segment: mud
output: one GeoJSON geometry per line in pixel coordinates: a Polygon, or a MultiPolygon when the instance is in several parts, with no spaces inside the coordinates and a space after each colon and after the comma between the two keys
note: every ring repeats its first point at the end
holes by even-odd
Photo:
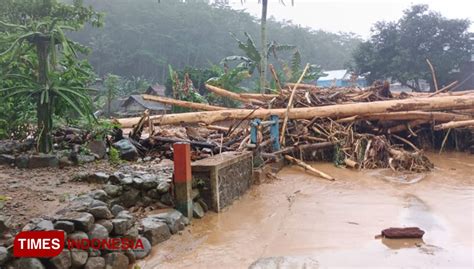
{"type": "Polygon", "coordinates": [[[139,264],[143,268],[246,268],[257,259],[274,256],[310,257],[318,262],[321,267],[411,267],[418,268],[453,267],[474,268],[474,237],[473,233],[474,191],[474,155],[447,153],[442,155],[430,154],[436,167],[432,173],[414,175],[400,174],[385,170],[354,171],[335,167],[331,164],[315,164],[316,167],[336,177],[338,181],[330,182],[307,175],[298,167],[287,167],[277,175],[281,180],[255,187],[221,214],[207,214],[204,219],[194,221],[190,228],[155,248],[151,257],[139,264]],[[423,239],[398,240],[382,239],[377,236],[386,227],[418,226],[426,232],[423,239]]]}

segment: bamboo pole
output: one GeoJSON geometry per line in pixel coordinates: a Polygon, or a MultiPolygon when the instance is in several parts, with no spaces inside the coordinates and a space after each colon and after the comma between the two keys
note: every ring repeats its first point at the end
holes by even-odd
{"type": "Polygon", "coordinates": [[[433,66],[427,57],[426,61],[430,68],[432,75],[433,82],[435,87],[435,92],[437,92],[439,90],[438,85],[437,79],[436,78],[435,71],[433,66]]]}
{"type": "Polygon", "coordinates": [[[281,95],[283,92],[280,81],[276,72],[272,64],[270,64],[269,67],[276,84],[278,90],[281,95]]]}
{"type": "Polygon", "coordinates": [[[295,86],[298,86],[297,89],[311,90],[315,90],[322,89],[318,87],[318,86],[310,84],[298,84],[298,85],[295,83],[286,83],[285,87],[286,86],[291,88],[295,88],[295,86]]]}
{"type": "Polygon", "coordinates": [[[304,162],[288,155],[285,155],[284,157],[291,162],[292,162],[299,166],[304,168],[304,169],[309,171],[315,174],[320,177],[331,181],[335,181],[335,178],[323,172],[318,170],[304,162]]]}
{"type": "Polygon", "coordinates": [[[206,83],[206,88],[210,91],[218,95],[222,96],[245,103],[249,103],[259,105],[264,105],[264,102],[254,99],[244,98],[238,94],[221,88],[207,84],[206,83]]]}
{"type": "Polygon", "coordinates": [[[264,101],[272,99],[279,96],[278,94],[267,94],[249,93],[242,93],[240,94],[239,94],[242,98],[251,99],[263,100],[264,101]]]}
{"type": "MultiPolygon", "coordinates": [[[[335,119],[354,116],[355,115],[368,115],[376,113],[382,113],[406,111],[433,111],[447,109],[453,110],[458,109],[471,109],[474,105],[474,95],[466,95],[464,96],[447,96],[427,98],[414,98],[399,100],[380,101],[361,103],[344,104],[316,107],[293,108],[288,114],[288,119],[312,119],[315,117],[330,117],[335,119]]],[[[182,122],[191,123],[197,123],[201,122],[209,124],[218,121],[234,119],[251,119],[256,118],[265,119],[273,115],[281,117],[285,115],[286,109],[230,109],[226,110],[197,112],[150,116],[154,123],[163,125],[170,124],[178,124],[182,122]]],[[[117,123],[121,124],[123,128],[130,128],[139,121],[140,117],[116,119],[117,123]]]]}
{"type": "Polygon", "coordinates": [[[145,100],[163,103],[166,104],[182,107],[194,109],[199,110],[211,111],[222,110],[228,109],[228,108],[210,105],[209,104],[197,103],[169,98],[158,96],[143,94],[142,97],[145,100]]]}
{"type": "Polygon", "coordinates": [[[434,130],[439,131],[437,130],[441,130],[455,128],[467,127],[474,126],[474,120],[467,120],[463,121],[453,121],[446,123],[434,126],[434,130]]]}
{"type": "Polygon", "coordinates": [[[457,81],[455,81],[451,83],[439,90],[433,93],[428,95],[428,97],[432,97],[440,93],[442,93],[447,90],[454,86],[459,82],[457,81]]]}

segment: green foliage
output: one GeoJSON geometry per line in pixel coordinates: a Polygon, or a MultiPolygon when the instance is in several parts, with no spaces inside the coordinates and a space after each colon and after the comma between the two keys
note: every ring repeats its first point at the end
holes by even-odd
{"type": "Polygon", "coordinates": [[[116,148],[112,147],[110,147],[109,152],[109,162],[114,165],[117,165],[122,163],[123,162],[120,158],[120,154],[118,150],[116,148]]]}
{"type": "Polygon", "coordinates": [[[371,72],[368,76],[369,82],[379,79],[391,78],[416,91],[420,90],[419,80],[432,81],[429,67],[426,62],[426,58],[430,60],[435,68],[438,81],[441,86],[453,82],[455,74],[453,70],[458,69],[460,65],[471,58],[473,44],[472,35],[469,31],[470,20],[448,19],[435,12],[429,11],[428,5],[415,5],[404,11],[403,17],[396,22],[378,22],[374,26],[370,40],[361,44],[354,53],[354,61],[356,69],[360,73],[371,72]]]}
{"type": "MultiPolygon", "coordinates": [[[[184,71],[189,71],[198,81],[196,85],[200,86],[201,84],[204,89],[204,81],[199,84],[199,79],[201,79],[205,76],[209,70],[201,70],[189,68],[179,72],[174,71],[170,64],[169,68],[170,72],[170,77],[166,85],[168,92],[171,92],[172,97],[175,99],[192,102],[199,103],[208,103],[207,99],[200,94],[198,89],[195,85],[191,78],[190,74],[184,71]]],[[[191,110],[181,107],[173,106],[172,110],[176,113],[183,112],[187,112],[191,110]]]]}

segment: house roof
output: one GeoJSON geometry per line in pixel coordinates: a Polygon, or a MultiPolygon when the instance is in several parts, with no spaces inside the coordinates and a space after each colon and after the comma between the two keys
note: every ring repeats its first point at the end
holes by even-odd
{"type": "Polygon", "coordinates": [[[152,95],[165,96],[165,92],[166,90],[165,86],[158,84],[154,84],[156,85],[149,86],[145,93],[148,94],[152,95]]]}
{"type": "Polygon", "coordinates": [[[166,105],[158,102],[145,100],[143,98],[141,95],[131,95],[123,104],[122,106],[125,107],[132,103],[133,102],[135,102],[139,104],[145,108],[153,111],[154,110],[169,110],[172,108],[168,105],[166,105]]]}
{"type": "Polygon", "coordinates": [[[327,74],[327,76],[321,77],[317,80],[320,81],[331,81],[336,79],[337,80],[349,79],[350,77],[350,73],[349,76],[345,76],[349,73],[348,70],[344,69],[341,70],[336,70],[324,71],[325,74],[327,74]]]}

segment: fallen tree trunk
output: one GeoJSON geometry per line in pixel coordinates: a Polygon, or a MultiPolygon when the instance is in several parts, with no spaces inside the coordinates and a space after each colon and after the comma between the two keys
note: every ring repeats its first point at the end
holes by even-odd
{"type": "Polygon", "coordinates": [[[318,170],[302,161],[288,155],[285,155],[284,157],[291,162],[293,162],[297,165],[304,168],[304,169],[309,171],[317,175],[318,176],[328,180],[333,181],[335,180],[335,178],[323,172],[318,170]]]}
{"type": "MultiPolygon", "coordinates": [[[[450,96],[426,98],[413,98],[401,100],[379,101],[364,103],[345,104],[316,107],[292,108],[288,114],[288,119],[312,119],[316,117],[329,117],[337,119],[357,115],[367,115],[375,113],[380,113],[421,110],[424,111],[430,111],[448,109],[466,109],[474,107],[474,95],[468,95],[466,96],[450,96]]],[[[265,119],[272,115],[276,115],[280,117],[284,116],[287,110],[283,109],[258,109],[254,110],[248,109],[234,109],[214,111],[184,113],[152,116],[154,124],[159,124],[163,125],[170,124],[176,124],[184,122],[189,123],[196,123],[201,122],[209,124],[218,121],[233,119],[251,119],[256,118],[265,119]]],[[[130,128],[140,120],[140,116],[133,118],[124,118],[115,120],[124,128],[130,128]]]]}
{"type": "Polygon", "coordinates": [[[169,98],[158,96],[143,94],[142,96],[144,100],[148,100],[176,106],[194,109],[199,110],[211,111],[222,110],[228,109],[228,108],[210,105],[201,103],[197,103],[185,101],[169,98]]]}
{"type": "Polygon", "coordinates": [[[293,88],[297,85],[299,86],[296,89],[314,90],[318,90],[321,89],[321,88],[315,85],[307,84],[288,83],[286,83],[285,86],[288,87],[293,88]]]}
{"type": "Polygon", "coordinates": [[[278,94],[267,94],[249,93],[242,93],[240,94],[239,94],[242,98],[251,99],[265,100],[264,101],[270,100],[279,96],[278,94]]]}
{"type": "Polygon", "coordinates": [[[454,121],[438,125],[434,126],[434,130],[438,131],[439,130],[449,129],[454,128],[458,128],[465,127],[474,126],[474,120],[466,120],[464,121],[454,121]]]}
{"type": "Polygon", "coordinates": [[[245,98],[236,93],[227,90],[214,86],[207,84],[206,83],[206,88],[210,91],[218,95],[222,96],[245,103],[249,103],[259,105],[264,105],[265,103],[259,100],[249,98],[245,98]]]}

